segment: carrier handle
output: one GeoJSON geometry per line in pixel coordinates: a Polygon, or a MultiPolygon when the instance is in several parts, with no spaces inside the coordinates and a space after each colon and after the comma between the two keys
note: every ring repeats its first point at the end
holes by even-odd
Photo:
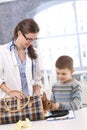
{"type": "Polygon", "coordinates": [[[28,105],[29,106],[31,106],[31,103],[29,103],[30,99],[30,96],[26,96],[25,94],[18,90],[13,90],[11,91],[5,95],[4,100],[5,106],[5,110],[9,112],[18,112],[23,109],[28,105]],[[20,99],[16,99],[17,101],[17,109],[13,110],[11,110],[7,104],[7,100],[8,102],[10,98],[6,98],[8,94],[9,96],[9,94],[13,92],[17,92],[22,94],[29,100],[22,106],[21,107],[20,99]]]}

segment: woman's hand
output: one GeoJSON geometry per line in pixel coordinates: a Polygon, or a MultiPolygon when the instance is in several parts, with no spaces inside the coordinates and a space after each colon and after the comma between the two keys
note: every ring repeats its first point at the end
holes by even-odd
{"type": "Polygon", "coordinates": [[[14,98],[21,99],[27,97],[20,91],[15,90],[11,91],[7,94],[10,96],[14,98]]]}
{"type": "Polygon", "coordinates": [[[38,85],[34,85],[33,88],[33,95],[38,96],[40,96],[41,92],[40,91],[41,87],[38,85]]]}
{"type": "Polygon", "coordinates": [[[8,95],[14,98],[19,98],[20,99],[25,97],[23,93],[21,91],[17,90],[13,90],[6,86],[5,82],[3,82],[0,87],[6,94],[7,95],[8,95]]]}

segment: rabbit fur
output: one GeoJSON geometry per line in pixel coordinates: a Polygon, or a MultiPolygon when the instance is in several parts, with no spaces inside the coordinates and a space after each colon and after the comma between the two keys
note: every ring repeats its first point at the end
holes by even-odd
{"type": "Polygon", "coordinates": [[[51,111],[52,107],[53,109],[53,105],[54,103],[50,100],[48,99],[45,92],[43,92],[42,99],[43,106],[44,110],[51,111]]]}

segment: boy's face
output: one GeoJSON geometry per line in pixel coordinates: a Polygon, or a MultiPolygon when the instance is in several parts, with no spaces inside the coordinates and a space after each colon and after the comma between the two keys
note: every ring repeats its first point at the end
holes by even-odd
{"type": "Polygon", "coordinates": [[[63,83],[70,81],[72,78],[72,76],[73,70],[71,70],[67,68],[62,69],[56,68],[56,72],[58,80],[59,80],[63,83]]]}

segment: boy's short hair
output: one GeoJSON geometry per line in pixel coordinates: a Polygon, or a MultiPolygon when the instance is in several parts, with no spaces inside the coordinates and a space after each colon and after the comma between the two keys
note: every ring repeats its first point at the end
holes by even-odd
{"type": "Polygon", "coordinates": [[[69,69],[73,69],[73,60],[70,56],[64,55],[61,56],[57,59],[55,64],[56,68],[63,69],[68,68],[69,69]]]}

